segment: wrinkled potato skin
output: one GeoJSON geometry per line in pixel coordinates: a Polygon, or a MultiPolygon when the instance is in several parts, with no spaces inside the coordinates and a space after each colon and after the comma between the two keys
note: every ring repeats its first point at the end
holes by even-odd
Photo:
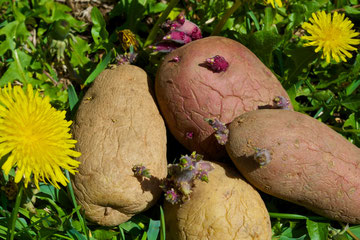
{"type": "Polygon", "coordinates": [[[106,70],[101,73],[86,93],[78,109],[73,130],[74,136],[77,141],[76,150],[81,152],[79,172],[73,177],[73,185],[77,200],[83,208],[88,219],[98,224],[108,226],[114,226],[126,221],[134,215],[151,207],[161,195],[161,191],[158,186],[160,179],[166,177],[167,173],[166,146],[166,133],[165,126],[153,99],[148,89],[148,80],[145,72],[136,66],[124,65],[112,70],[106,70]],[[154,177],[149,180],[145,178],[142,183],[133,175],[132,168],[135,164],[144,164],[154,177]]]}
{"type": "Polygon", "coordinates": [[[244,181],[234,167],[229,165],[212,163],[215,169],[209,173],[209,182],[207,183],[196,180],[194,189],[191,195],[191,199],[183,204],[172,205],[166,201],[164,206],[164,210],[166,225],[166,235],[168,240],[226,240],[266,240],[271,239],[272,232],[271,227],[270,218],[264,203],[257,191],[250,185],[244,181]]]}
{"type": "Polygon", "coordinates": [[[324,124],[304,114],[283,110],[258,110],[238,116],[229,126],[229,139],[226,148],[231,158],[239,170],[252,185],[265,192],[272,195],[306,207],[323,216],[340,221],[356,224],[360,224],[360,149],[348,141],[339,134],[324,124]],[[255,147],[269,149],[271,156],[271,163],[261,167],[255,162],[253,156],[255,147]]]}
{"type": "Polygon", "coordinates": [[[243,113],[257,109],[259,106],[272,105],[274,97],[279,96],[289,97],[286,92],[273,74],[253,53],[240,43],[230,39],[216,36],[217,37],[209,37],[194,41],[175,50],[167,55],[158,70],[155,83],[155,91],[159,106],[169,129],[178,141],[191,151],[195,151],[206,156],[210,160],[219,160],[226,155],[225,148],[218,144],[213,134],[214,130],[205,122],[204,118],[216,117],[224,123],[229,123],[236,117],[243,113]],[[215,73],[203,66],[207,58],[213,57],[217,55],[223,56],[230,65],[225,72],[215,73]],[[193,139],[186,138],[186,132],[193,132],[193,139]],[[179,62],[171,61],[176,55],[180,58],[179,62]]]}

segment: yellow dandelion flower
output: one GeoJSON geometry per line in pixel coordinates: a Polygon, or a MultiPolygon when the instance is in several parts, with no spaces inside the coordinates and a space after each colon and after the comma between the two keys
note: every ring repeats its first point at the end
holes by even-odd
{"type": "Polygon", "coordinates": [[[26,188],[33,175],[34,184],[39,188],[39,180],[44,182],[46,180],[59,189],[58,182],[66,187],[68,181],[62,172],[61,168],[69,170],[70,173],[75,174],[76,170],[80,163],[70,157],[78,157],[82,154],[71,149],[75,146],[76,140],[71,139],[69,128],[72,122],[65,120],[65,111],[58,111],[50,105],[49,98],[47,97],[42,98],[36,90],[35,94],[31,85],[28,85],[26,91],[19,86],[12,87],[10,84],[0,90],[0,157],[9,155],[2,168],[7,175],[13,166],[17,167],[15,178],[16,183],[20,182],[23,177],[26,188]]]}
{"type": "Polygon", "coordinates": [[[274,9],[275,7],[275,1],[278,7],[282,7],[282,3],[281,0],[274,0],[276,1],[272,0],[266,0],[266,4],[271,4],[274,9]]]}
{"type": "Polygon", "coordinates": [[[322,48],[322,58],[326,58],[326,60],[329,64],[331,58],[333,58],[336,62],[340,62],[340,60],[346,62],[346,57],[351,58],[352,54],[348,51],[353,51],[357,49],[350,45],[356,45],[360,43],[360,39],[353,39],[360,34],[351,28],[355,25],[343,14],[340,14],[337,12],[327,14],[323,11],[311,14],[313,18],[309,19],[310,23],[307,22],[302,25],[302,28],[308,32],[311,36],[303,36],[302,39],[311,41],[303,45],[306,46],[317,46],[314,52],[319,52],[322,48]]]}

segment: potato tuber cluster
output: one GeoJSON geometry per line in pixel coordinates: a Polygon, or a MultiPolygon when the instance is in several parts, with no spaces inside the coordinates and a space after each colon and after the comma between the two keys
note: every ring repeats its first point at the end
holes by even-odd
{"type": "MultiPolygon", "coordinates": [[[[223,146],[219,145],[214,135],[215,131],[204,119],[216,119],[227,125],[236,117],[243,113],[263,107],[276,107],[274,100],[280,96],[286,101],[288,95],[271,71],[248,49],[238,42],[224,37],[208,37],[194,41],[174,50],[165,57],[157,72],[155,84],[155,91],[159,106],[168,128],[178,141],[191,151],[195,151],[204,155],[206,159],[215,160],[220,160],[226,156],[226,152],[223,146]],[[174,61],[175,57],[179,61],[174,61]]],[[[291,105],[287,102],[287,107],[291,109],[291,105]]]]}
{"type": "Polygon", "coordinates": [[[269,215],[260,196],[253,187],[243,180],[235,168],[227,164],[206,161],[201,158],[214,161],[223,160],[229,155],[236,167],[250,184],[264,192],[306,207],[323,216],[340,221],[359,224],[360,220],[360,150],[337,133],[311,117],[293,111],[288,95],[271,71],[248,49],[236,41],[222,37],[201,38],[201,32],[196,25],[179,16],[175,21],[167,22],[168,33],[158,45],[150,47],[157,51],[168,52],[158,70],[155,83],[155,93],[159,108],[169,130],[179,142],[193,153],[181,157],[179,163],[166,165],[166,129],[153,98],[149,91],[147,74],[138,67],[127,65],[119,66],[112,70],[106,70],[97,78],[84,97],[77,111],[74,128],[74,136],[78,141],[76,150],[81,152],[79,173],[73,177],[73,184],[77,200],[85,211],[85,215],[90,221],[107,226],[117,225],[152,206],[159,198],[163,189],[165,200],[165,216],[168,239],[271,239],[271,227],[269,215]]]}

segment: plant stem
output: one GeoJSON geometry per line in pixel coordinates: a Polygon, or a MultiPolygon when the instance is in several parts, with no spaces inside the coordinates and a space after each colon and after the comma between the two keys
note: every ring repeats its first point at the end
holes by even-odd
{"type": "Polygon", "coordinates": [[[346,231],[354,240],[360,240],[350,229],[349,227],[346,231]]]}
{"type": "Polygon", "coordinates": [[[18,193],[16,199],[14,208],[13,208],[10,220],[8,229],[7,238],[9,240],[13,240],[15,235],[15,227],[17,218],[17,214],[18,214],[22,197],[23,193],[24,186],[22,182],[20,182],[19,187],[18,193]]]}
{"type": "Polygon", "coordinates": [[[89,233],[86,226],[83,218],[79,211],[77,203],[75,197],[71,182],[70,176],[68,170],[65,170],[65,172],[66,176],[69,181],[68,185],[68,189],[70,193],[73,204],[76,210],[76,213],[79,220],[81,224],[82,228],[83,231],[86,236],[87,240],[90,240],[89,233]]]}
{"type": "Polygon", "coordinates": [[[358,134],[360,133],[360,129],[345,129],[337,127],[330,125],[328,125],[329,127],[336,131],[348,133],[353,133],[358,134]]]}
{"type": "Polygon", "coordinates": [[[211,36],[219,35],[219,34],[223,28],[225,24],[229,18],[243,3],[243,1],[241,0],[237,0],[230,9],[227,10],[219,22],[215,27],[212,33],[211,32],[211,36]]]}
{"type": "Polygon", "coordinates": [[[351,230],[348,225],[343,224],[342,222],[337,222],[345,229],[341,232],[343,233],[343,231],[346,231],[353,239],[354,240],[360,240],[351,230]]]}
{"type": "Polygon", "coordinates": [[[160,24],[164,22],[170,13],[173,8],[178,4],[179,0],[171,0],[167,7],[163,12],[160,17],[156,22],[150,32],[146,40],[145,39],[144,47],[146,47],[153,43],[156,37],[156,35],[160,27],[160,24]]]}
{"type": "Polygon", "coordinates": [[[329,221],[329,219],[323,217],[315,216],[305,216],[296,214],[278,213],[269,213],[270,217],[273,218],[291,219],[296,220],[306,220],[308,219],[316,221],[329,221]]]}
{"type": "Polygon", "coordinates": [[[72,238],[58,234],[54,234],[51,236],[57,237],[62,239],[73,240],[73,238],[72,238]]]}

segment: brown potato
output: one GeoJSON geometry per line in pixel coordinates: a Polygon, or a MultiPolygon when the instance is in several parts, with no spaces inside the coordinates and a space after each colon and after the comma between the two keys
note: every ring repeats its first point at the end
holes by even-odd
{"type": "Polygon", "coordinates": [[[217,37],[209,37],[194,41],[173,51],[166,56],[158,69],[155,84],[155,91],[159,106],[169,129],[178,141],[191,151],[195,151],[206,156],[210,160],[219,160],[227,155],[224,147],[218,144],[214,136],[214,130],[203,118],[217,118],[225,124],[229,123],[236,117],[245,112],[255,110],[262,106],[272,105],[275,97],[282,96],[288,99],[288,95],[271,71],[248,49],[238,42],[227,38],[215,36],[217,37]],[[229,63],[226,72],[214,72],[205,65],[206,59],[213,57],[220,54],[229,63]],[[175,61],[174,57],[179,57],[179,61],[175,61]],[[192,138],[186,137],[192,133],[192,138]]]}
{"type": "Polygon", "coordinates": [[[247,113],[236,118],[229,126],[229,139],[226,148],[231,158],[239,170],[251,184],[263,191],[279,198],[293,202],[308,208],[315,212],[328,218],[356,224],[360,224],[360,149],[347,140],[342,136],[324,124],[304,114],[296,112],[281,110],[259,110],[247,113]],[[267,164],[261,166],[255,159],[265,162],[269,160],[267,164]],[[270,155],[261,154],[260,148],[270,155]]]}
{"type": "Polygon", "coordinates": [[[209,183],[196,180],[195,185],[191,194],[191,199],[182,204],[173,205],[167,202],[165,203],[164,207],[166,234],[168,240],[205,240],[210,239],[215,240],[219,239],[264,240],[271,239],[272,232],[271,227],[270,218],[264,203],[257,191],[250,185],[243,180],[238,172],[232,166],[212,163],[215,169],[209,173],[209,183]]]}
{"type": "Polygon", "coordinates": [[[77,200],[83,208],[88,219],[101,225],[114,226],[126,221],[134,215],[151,207],[161,195],[161,191],[159,187],[159,180],[167,176],[166,144],[166,128],[148,88],[148,81],[146,73],[140,68],[126,64],[113,70],[106,70],[100,74],[86,93],[77,111],[73,133],[78,142],[75,149],[81,152],[79,172],[73,178],[73,185],[77,200]],[[142,181],[133,175],[132,167],[137,164],[143,164],[149,169],[153,177],[142,181]]]}

